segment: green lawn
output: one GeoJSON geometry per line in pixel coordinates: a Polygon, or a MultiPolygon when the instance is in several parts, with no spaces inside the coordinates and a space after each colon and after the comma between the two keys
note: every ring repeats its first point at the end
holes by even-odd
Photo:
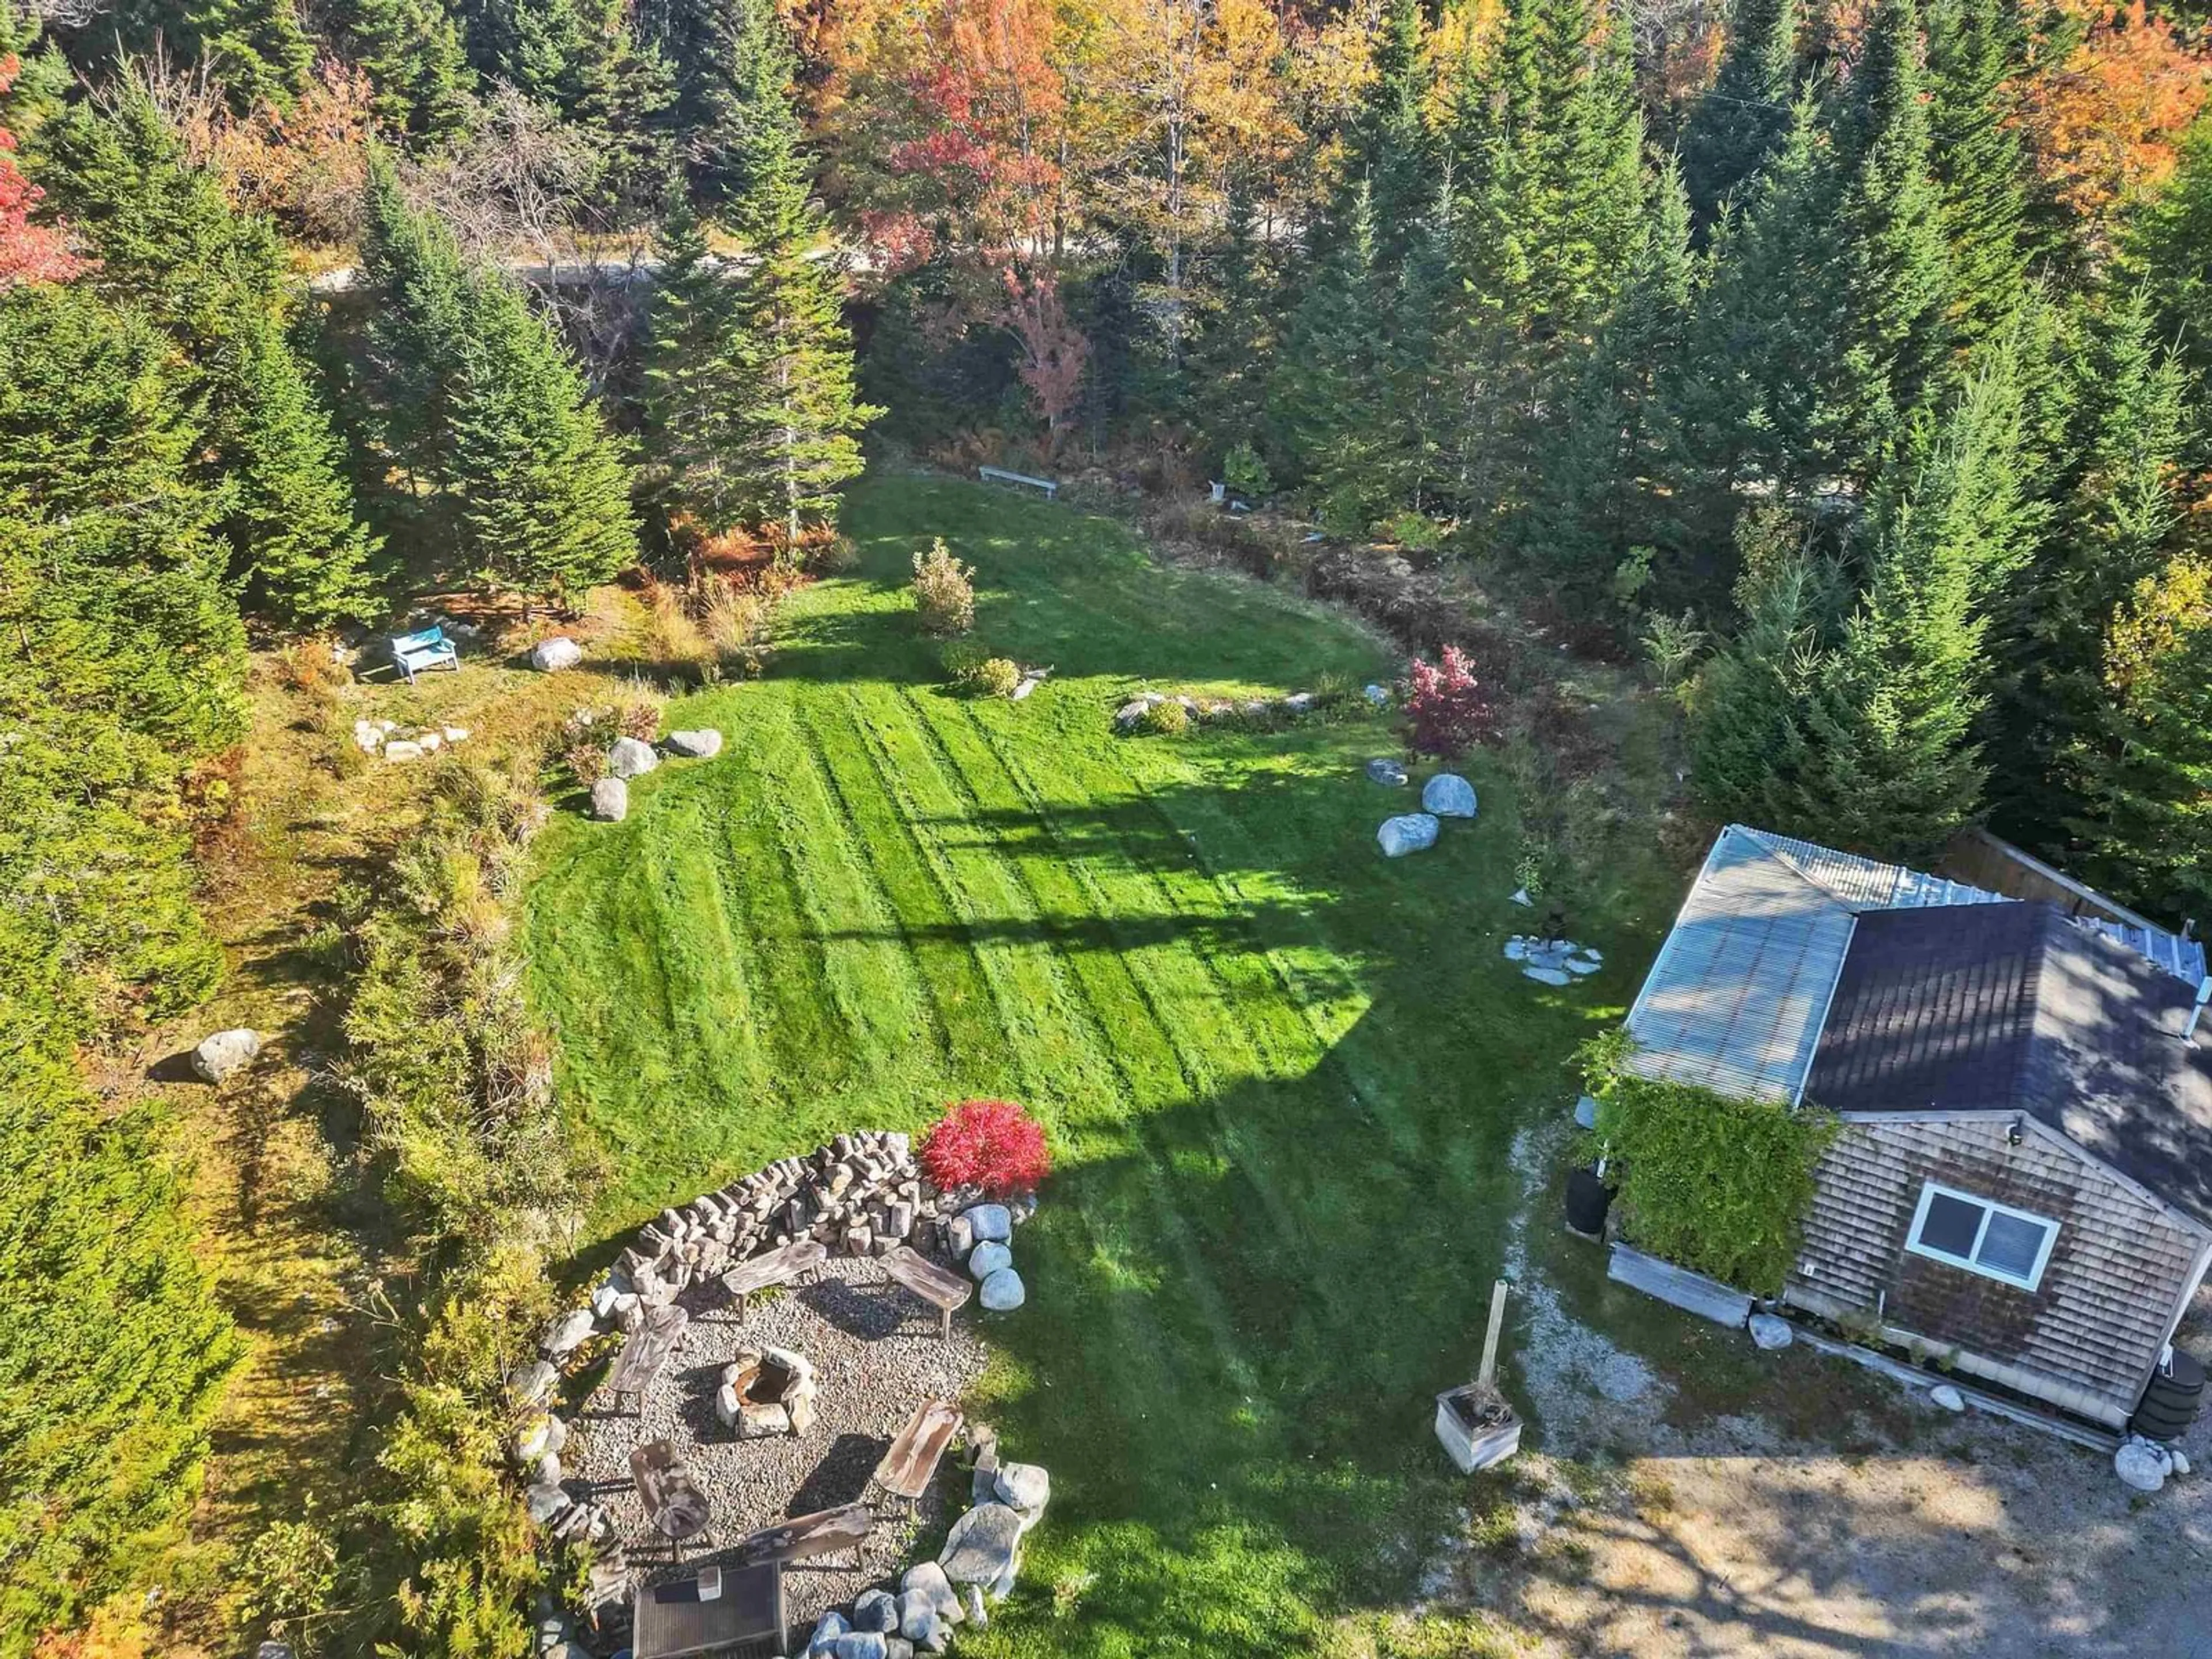
{"type": "Polygon", "coordinates": [[[1114,522],[962,483],[886,477],[856,489],[846,516],[864,564],[802,595],[769,678],[686,699],[669,724],[720,726],[730,742],[714,763],[671,764],[632,786],[629,820],[614,828],[564,817],[542,839],[529,902],[535,1000],[559,1032],[563,1097],[613,1171],[597,1220],[608,1237],[650,1211],[852,1126],[920,1127],[956,1097],[1015,1096],[1048,1122],[1059,1168],[1018,1249],[1031,1301],[991,1328],[1000,1352],[977,1407],[1054,1477],[1055,1500],[1005,1616],[962,1650],[991,1656],[1282,1654],[1311,1645],[1335,1616],[1401,1599],[1456,1497],[1429,1429],[1431,1394],[1470,1370],[1512,1191],[1504,1154],[1516,1124],[1571,1097],[1561,1061],[1583,1035],[1620,1015],[1653,918],[1625,939],[1606,919],[1630,908],[1621,888],[1577,931],[1615,952],[1595,982],[1552,993],[1501,960],[1517,843],[1504,780],[1476,759],[1483,814],[1425,855],[1385,862],[1372,839],[1381,817],[1411,802],[1364,779],[1359,763],[1399,741],[1379,716],[1270,734],[1116,738],[1110,712],[1142,686],[1250,696],[1394,672],[1383,647],[1340,619],[1263,586],[1159,567],[1114,522]],[[911,551],[938,534],[978,568],[979,640],[1055,674],[1021,705],[951,695],[914,623],[905,583],[911,551]]]}

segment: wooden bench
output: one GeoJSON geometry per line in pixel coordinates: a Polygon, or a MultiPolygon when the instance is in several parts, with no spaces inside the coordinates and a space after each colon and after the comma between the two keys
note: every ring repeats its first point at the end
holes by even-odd
{"type": "Polygon", "coordinates": [[[620,1399],[626,1395],[633,1398],[641,1414],[642,1394],[652,1387],[688,1327],[689,1315],[682,1307],[671,1304],[647,1310],[641,1328],[628,1338],[605,1387],[620,1408],[620,1399]]]}
{"type": "Polygon", "coordinates": [[[1030,487],[1042,491],[1048,499],[1055,499],[1058,485],[1057,482],[988,465],[979,465],[977,471],[981,480],[1030,487]]]}
{"type": "Polygon", "coordinates": [[[722,1275],[720,1283],[738,1302],[741,1319],[748,1312],[750,1294],[783,1285],[827,1261],[828,1249],[816,1239],[799,1239],[763,1255],[749,1259],[722,1275]]]}
{"type": "Polygon", "coordinates": [[[941,1316],[941,1337],[948,1341],[952,1313],[971,1297],[975,1286],[966,1276],[928,1261],[902,1244],[879,1258],[880,1266],[895,1282],[938,1309],[941,1316]]]}
{"type": "Polygon", "coordinates": [[[771,1560],[784,1564],[816,1558],[848,1548],[857,1552],[872,1533],[875,1520],[868,1504],[856,1503],[795,1516],[746,1535],[732,1547],[736,1559],[748,1564],[771,1560]]]}
{"type": "Polygon", "coordinates": [[[930,1400],[919,1406],[895,1438],[874,1472],[873,1482],[889,1494],[915,1504],[926,1492],[946,1449],[963,1425],[963,1417],[951,1401],[941,1398],[930,1400]]]}
{"type": "Polygon", "coordinates": [[[411,684],[417,672],[441,666],[458,672],[458,653],[455,646],[446,638],[441,626],[434,626],[410,635],[391,637],[389,645],[393,661],[404,678],[411,684]]]}

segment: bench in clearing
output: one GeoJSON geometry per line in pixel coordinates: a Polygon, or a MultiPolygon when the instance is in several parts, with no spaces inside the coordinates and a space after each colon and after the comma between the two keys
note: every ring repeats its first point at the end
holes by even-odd
{"type": "Polygon", "coordinates": [[[940,1397],[920,1404],[895,1438],[874,1472],[873,1482],[887,1494],[915,1505],[931,1483],[942,1456],[963,1425],[964,1418],[952,1401],[940,1397]]]}
{"type": "Polygon", "coordinates": [[[1058,482],[988,465],[979,465],[977,471],[981,480],[1030,487],[1041,490],[1048,499],[1056,498],[1058,482]]]}
{"type": "Polygon", "coordinates": [[[722,1285],[738,1302],[741,1319],[747,1315],[750,1293],[788,1283],[801,1273],[822,1265],[828,1258],[827,1248],[817,1240],[801,1239],[744,1262],[722,1275],[722,1285]]]}
{"type": "Polygon", "coordinates": [[[875,1519],[868,1504],[860,1502],[793,1517],[748,1534],[732,1547],[737,1559],[749,1564],[772,1560],[787,1565],[849,1549],[857,1551],[872,1533],[875,1519]]]}
{"type": "Polygon", "coordinates": [[[967,1277],[932,1262],[901,1244],[879,1259],[879,1264],[892,1280],[938,1309],[941,1316],[941,1338],[948,1340],[952,1313],[969,1298],[975,1287],[967,1277]]]}

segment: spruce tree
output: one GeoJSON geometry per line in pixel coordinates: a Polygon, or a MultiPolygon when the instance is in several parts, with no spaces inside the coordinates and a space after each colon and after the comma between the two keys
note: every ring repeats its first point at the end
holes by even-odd
{"type": "Polygon", "coordinates": [[[2137,210],[2127,225],[2122,249],[2123,267],[2129,278],[2143,288],[2155,306],[2164,337],[2178,343],[2195,386],[2193,399],[2200,407],[2212,406],[2212,108],[2199,113],[2182,146],[2179,167],[2170,179],[2137,210]]]}
{"type": "Polygon", "coordinates": [[[187,66],[204,66],[234,107],[244,112],[272,102],[284,107],[305,84],[313,65],[314,48],[302,24],[295,0],[120,0],[110,17],[102,17],[98,33],[100,46],[115,45],[127,58],[143,59],[160,54],[187,66]]]}
{"type": "Polygon", "coordinates": [[[628,466],[567,349],[516,285],[496,270],[480,270],[469,279],[461,356],[447,384],[447,480],[467,556],[486,584],[568,607],[635,562],[638,552],[628,466]]]}
{"type": "Polygon", "coordinates": [[[1379,258],[1384,270],[1396,270],[1412,244],[1414,228],[1432,199],[1429,146],[1422,108],[1427,94],[1428,62],[1423,46],[1425,32],[1420,0],[1388,0],[1373,58],[1375,76],[1346,136],[1345,186],[1328,237],[1317,250],[1326,254],[1338,237],[1348,234],[1363,191],[1379,258]]]}
{"type": "Polygon", "coordinates": [[[467,275],[458,246],[442,222],[407,204],[389,157],[372,152],[364,197],[362,257],[367,289],[373,297],[366,375],[374,434],[399,474],[399,489],[414,511],[422,510],[445,487],[451,470],[450,421],[452,385],[464,354],[470,309],[467,275]]]}
{"type": "Polygon", "coordinates": [[[51,124],[44,137],[51,195],[99,258],[87,280],[109,296],[142,305],[170,334],[194,373],[193,393],[205,410],[211,471],[226,478],[235,507],[225,520],[234,548],[233,568],[270,614],[289,622],[320,624],[365,614],[373,539],[356,520],[344,453],[310,374],[285,333],[296,299],[284,270],[280,244],[267,221],[234,210],[213,174],[190,161],[142,79],[128,77],[106,110],[82,105],[51,124]]]}
{"type": "Polygon", "coordinates": [[[637,11],[641,36],[675,68],[672,117],[698,200],[715,208],[744,197],[764,159],[773,164],[781,149],[772,134],[786,119],[787,96],[798,69],[787,27],[771,0],[654,0],[637,11]],[[766,137],[766,157],[758,149],[766,137]]]}
{"type": "Polygon", "coordinates": [[[686,515],[708,533],[720,533],[744,522],[755,495],[735,465],[758,391],[740,337],[738,289],[721,262],[710,254],[704,224],[679,196],[664,224],[659,249],[660,263],[647,319],[648,337],[643,370],[647,442],[656,478],[654,493],[668,514],[686,515]]]}
{"type": "Polygon", "coordinates": [[[2123,900],[2176,920],[2197,915],[2212,895],[2212,561],[2184,555],[2142,580],[2114,620],[2106,640],[2103,678],[2107,697],[2096,725],[2079,737],[2066,758],[2081,811],[2067,826],[2085,848],[2090,878],[2123,900]]]}
{"type": "Polygon", "coordinates": [[[2026,165],[2019,136],[2007,118],[2008,83],[2017,71],[2021,32],[2005,0],[1936,0],[1929,13],[1928,69],[1932,161],[1941,195],[1941,221],[1949,254],[1953,292],[1952,332],[1960,343],[1971,347],[2007,325],[2023,301],[2027,259],[2021,229],[2025,211],[2026,165]]]}
{"type": "Polygon", "coordinates": [[[1262,441],[1268,368],[1281,330],[1279,284],[1271,250],[1260,228],[1255,192],[1242,170],[1231,179],[1220,241],[1200,262],[1200,289],[1203,301],[1191,356],[1196,415],[1216,461],[1241,444],[1258,448],[1262,441]]]}
{"type": "Polygon", "coordinates": [[[1809,706],[1805,724],[1812,750],[1802,775],[1796,823],[1783,826],[1876,855],[1905,859],[1929,856],[1980,811],[1987,771],[1974,733],[1991,678],[1984,638],[1991,600],[2022,557],[2020,394],[2006,354],[1997,353],[1970,384],[1922,457],[1911,464],[1909,483],[1886,484],[1869,583],[1809,706]]]}
{"type": "Polygon", "coordinates": [[[351,45],[353,61],[370,76],[373,111],[391,131],[432,140],[447,138],[464,130],[469,117],[469,97],[473,81],[456,19],[441,0],[347,0],[340,17],[351,45]]]}
{"type": "Polygon", "coordinates": [[[2160,568],[2181,520],[2179,487],[2189,434],[2186,372],[2177,353],[2161,339],[2148,297],[2138,290],[2118,297],[2082,331],[2070,369],[2072,427],[2061,445],[2049,526],[2006,605],[1996,649],[2004,669],[1992,738],[1999,765],[1996,794],[2006,830],[2030,845],[2061,852],[2067,823],[2084,811],[2066,757],[2100,729],[2111,698],[2104,681],[2106,634],[2119,607],[2160,568]]]}
{"type": "Polygon", "coordinates": [[[1542,456],[1535,498],[1517,537],[1524,556],[1541,574],[1592,597],[1601,595],[1633,548],[1653,550],[1656,588],[1644,598],[1668,606],[1697,598],[1687,526],[1683,519],[1678,384],[1686,351],[1696,287],[1687,198],[1679,171],[1670,166],[1655,193],[1655,211],[1615,308],[1576,371],[1555,441],[1542,456]]]}
{"type": "Polygon", "coordinates": [[[1732,198],[1742,203],[1746,186],[1758,177],[1788,135],[1795,104],[1796,49],[1798,15],[1794,0],[1734,0],[1721,64],[1712,85],[1699,99],[1683,137],[1680,160],[1696,226],[1703,233],[1732,198]]]}
{"type": "Polygon", "coordinates": [[[1289,325],[1285,349],[1277,360],[1268,407],[1276,434],[1273,445],[1341,526],[1363,527],[1388,499],[1388,487],[1376,478],[1376,464],[1385,447],[1382,416],[1387,349],[1382,336],[1390,302],[1389,283],[1379,264],[1370,192],[1364,185],[1355,191],[1343,234],[1309,280],[1289,325]]]}

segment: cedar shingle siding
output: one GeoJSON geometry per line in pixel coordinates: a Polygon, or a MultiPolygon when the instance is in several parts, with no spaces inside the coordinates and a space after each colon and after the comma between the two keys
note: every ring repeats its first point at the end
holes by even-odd
{"type": "Polygon", "coordinates": [[[2204,1237],[2039,1124],[2030,1123],[2020,1146],[2007,1145],[2007,1117],[1849,1121],[1822,1164],[1788,1300],[1826,1316],[1875,1315],[1892,1330],[1959,1351],[1959,1368],[2116,1426],[2129,1415],[2203,1247],[2204,1237]],[[2061,1228],[2039,1288],[2032,1292],[1905,1249],[1923,1182],[1930,1180],[2056,1220],[2061,1228]]]}

